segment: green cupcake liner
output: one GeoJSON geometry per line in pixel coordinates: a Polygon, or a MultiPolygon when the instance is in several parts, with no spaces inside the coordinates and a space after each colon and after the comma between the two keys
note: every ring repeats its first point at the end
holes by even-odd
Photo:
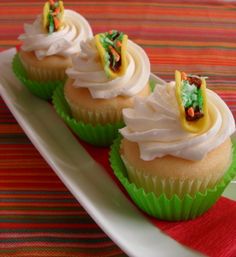
{"type": "Polygon", "coordinates": [[[64,97],[64,87],[60,85],[54,92],[52,99],[53,104],[57,112],[65,122],[79,138],[93,145],[98,146],[110,146],[115,138],[116,138],[118,134],[118,130],[124,126],[124,122],[118,122],[118,123],[102,125],[100,124],[94,125],[80,121],[74,119],[71,114],[70,108],[64,97]]]}
{"type": "Polygon", "coordinates": [[[156,84],[156,82],[152,80],[149,80],[149,84],[151,92],[153,92],[155,88],[156,84]]]}
{"type": "Polygon", "coordinates": [[[236,143],[233,141],[233,160],[231,165],[222,179],[215,187],[207,190],[203,193],[199,192],[195,194],[195,196],[186,195],[181,199],[175,194],[171,199],[167,198],[164,193],[158,197],[152,192],[146,193],[143,188],[137,188],[135,184],[130,182],[127,176],[127,172],[119,153],[121,138],[123,138],[119,135],[112,145],[110,153],[110,162],[116,176],[121,183],[123,185],[133,201],[134,201],[139,208],[150,215],[163,220],[176,221],[193,219],[201,215],[209,209],[218,199],[222,194],[225,188],[236,175],[236,143]]]}
{"type": "Polygon", "coordinates": [[[20,60],[18,52],[14,57],[12,63],[12,67],[13,71],[17,77],[27,88],[31,93],[45,100],[50,100],[55,89],[59,86],[63,85],[65,81],[57,81],[59,80],[53,81],[46,81],[39,82],[41,81],[30,80],[28,77],[27,72],[20,60]]]}

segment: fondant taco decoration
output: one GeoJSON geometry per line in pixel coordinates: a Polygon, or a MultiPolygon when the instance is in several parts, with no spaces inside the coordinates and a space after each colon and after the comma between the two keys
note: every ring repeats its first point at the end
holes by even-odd
{"type": "Polygon", "coordinates": [[[196,75],[188,75],[183,72],[175,71],[176,91],[176,96],[179,108],[180,116],[180,120],[182,125],[184,129],[190,132],[195,133],[204,132],[208,127],[209,123],[209,119],[207,103],[206,92],[206,82],[204,78],[196,75]]]}
{"type": "Polygon", "coordinates": [[[62,25],[64,13],[64,10],[63,1],[49,0],[49,1],[45,3],[43,11],[43,27],[48,33],[52,33],[59,30],[62,25]]]}
{"type": "Polygon", "coordinates": [[[127,46],[128,36],[125,34],[116,30],[111,30],[111,31],[103,33],[97,34],[95,37],[95,41],[97,49],[101,59],[102,64],[106,73],[107,77],[113,79],[119,76],[121,76],[125,74],[127,66],[127,46]]]}

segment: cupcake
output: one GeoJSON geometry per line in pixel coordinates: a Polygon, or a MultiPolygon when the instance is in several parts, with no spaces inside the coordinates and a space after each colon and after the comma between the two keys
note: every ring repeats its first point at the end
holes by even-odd
{"type": "Polygon", "coordinates": [[[235,151],[230,137],[235,130],[235,124],[233,116],[226,104],[217,94],[210,90],[205,88],[206,83],[203,77],[177,72],[175,82],[168,83],[166,86],[156,85],[154,92],[146,98],[136,97],[133,108],[123,109],[123,115],[126,126],[120,130],[123,138],[113,149],[112,165],[117,175],[140,208],[152,215],[162,219],[175,220],[190,219],[200,215],[208,209],[218,198],[226,186],[236,173],[235,151]],[[123,163],[126,170],[121,172],[123,163]]]}
{"type": "MultiPolygon", "coordinates": [[[[147,96],[150,92],[149,82],[150,68],[150,63],[146,54],[142,48],[128,39],[128,36],[121,32],[114,30],[108,32],[97,34],[94,38],[81,42],[81,53],[72,57],[73,66],[66,71],[69,78],[66,82],[64,88],[64,96],[70,110],[71,117],[85,129],[88,131],[87,126],[94,129],[94,136],[92,139],[92,132],[87,136],[82,135],[81,128],[76,129],[76,133],[84,140],[96,145],[109,145],[117,134],[117,129],[123,126],[122,109],[133,106],[134,96],[147,96]]],[[[61,115],[62,111],[54,97],[54,102],[61,115]]]]}
{"type": "Polygon", "coordinates": [[[53,0],[45,3],[42,14],[37,17],[33,24],[25,24],[24,29],[26,32],[18,37],[23,42],[19,52],[15,58],[15,64],[13,68],[17,76],[22,80],[24,84],[30,84],[32,89],[34,85],[41,87],[34,90],[42,90],[42,87],[46,87],[47,91],[47,82],[51,81],[54,85],[56,81],[62,81],[66,79],[66,75],[65,70],[72,65],[70,56],[79,52],[80,52],[80,42],[93,36],[90,26],[84,17],[72,10],[64,10],[63,3],[62,1],[53,1],[53,0]],[[42,83],[39,85],[36,83],[42,83]]]}

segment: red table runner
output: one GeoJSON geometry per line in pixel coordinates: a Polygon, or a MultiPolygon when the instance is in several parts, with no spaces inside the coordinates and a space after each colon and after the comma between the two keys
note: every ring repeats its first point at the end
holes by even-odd
{"type": "MultiPolygon", "coordinates": [[[[127,33],[129,37],[145,49],[150,59],[152,67],[152,72],[164,79],[169,80],[173,79],[173,71],[177,69],[208,76],[208,87],[216,91],[227,103],[236,118],[236,4],[232,1],[174,1],[156,1],[152,0],[142,1],[64,1],[67,8],[77,11],[84,15],[90,23],[95,33],[115,28],[127,33]]],[[[0,256],[71,256],[87,257],[120,256],[126,256],[101,230],[93,221],[65,187],[31,144],[2,101],[0,101],[0,256]]],[[[17,36],[23,32],[23,22],[32,22],[42,8],[42,0],[26,1],[11,1],[0,1],[0,50],[5,50],[18,44],[17,36]]],[[[227,249],[217,256],[233,256],[234,252],[229,253],[227,249]]],[[[231,244],[235,244],[234,237],[231,244]]],[[[164,230],[169,230],[164,225],[164,230]]],[[[180,228],[176,226],[176,231],[180,228]]]]}

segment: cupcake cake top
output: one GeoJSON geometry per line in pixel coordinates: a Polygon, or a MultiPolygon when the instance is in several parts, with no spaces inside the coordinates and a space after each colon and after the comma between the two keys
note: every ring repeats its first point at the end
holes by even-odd
{"type": "Polygon", "coordinates": [[[76,12],[71,10],[64,10],[62,1],[57,2],[52,0],[45,3],[42,14],[37,17],[33,24],[24,24],[24,34],[20,35],[19,38],[22,42],[21,50],[26,51],[34,51],[37,58],[40,60],[48,56],[55,55],[66,56],[66,57],[79,52],[80,50],[80,42],[89,38],[93,37],[93,33],[89,24],[85,18],[76,12]]]}
{"type": "Polygon", "coordinates": [[[67,72],[68,77],[74,79],[73,85],[76,87],[88,88],[93,98],[100,98],[107,99],[119,96],[132,96],[137,94],[145,87],[148,82],[150,74],[150,63],[147,55],[143,49],[128,39],[128,36],[121,32],[112,29],[110,32],[101,33],[96,35],[94,38],[81,42],[81,54],[72,57],[72,61],[73,63],[72,68],[67,69],[66,74],[67,72]]]}
{"type": "MultiPolygon", "coordinates": [[[[185,88],[179,89],[177,83],[171,82],[164,86],[160,85],[156,85],[154,92],[149,96],[145,98],[135,97],[134,108],[123,109],[123,116],[126,126],[120,130],[121,134],[130,141],[138,143],[140,151],[140,158],[147,161],[167,155],[171,155],[181,158],[195,161],[200,160],[209,152],[214,149],[226,140],[235,130],[235,122],[232,114],[228,107],[225,103],[217,94],[207,88],[205,97],[203,92],[199,97],[200,92],[195,89],[186,89],[192,84],[191,80],[185,88]],[[204,116],[208,118],[204,122],[204,116]],[[187,91],[188,97],[184,96],[187,91]],[[207,106],[207,111],[204,105],[205,103],[207,106]],[[205,124],[198,124],[199,121],[205,124]],[[192,107],[192,111],[187,110],[192,107]],[[180,90],[180,95],[177,91],[180,90]]],[[[186,76],[191,79],[205,81],[197,76],[186,76]]]]}

